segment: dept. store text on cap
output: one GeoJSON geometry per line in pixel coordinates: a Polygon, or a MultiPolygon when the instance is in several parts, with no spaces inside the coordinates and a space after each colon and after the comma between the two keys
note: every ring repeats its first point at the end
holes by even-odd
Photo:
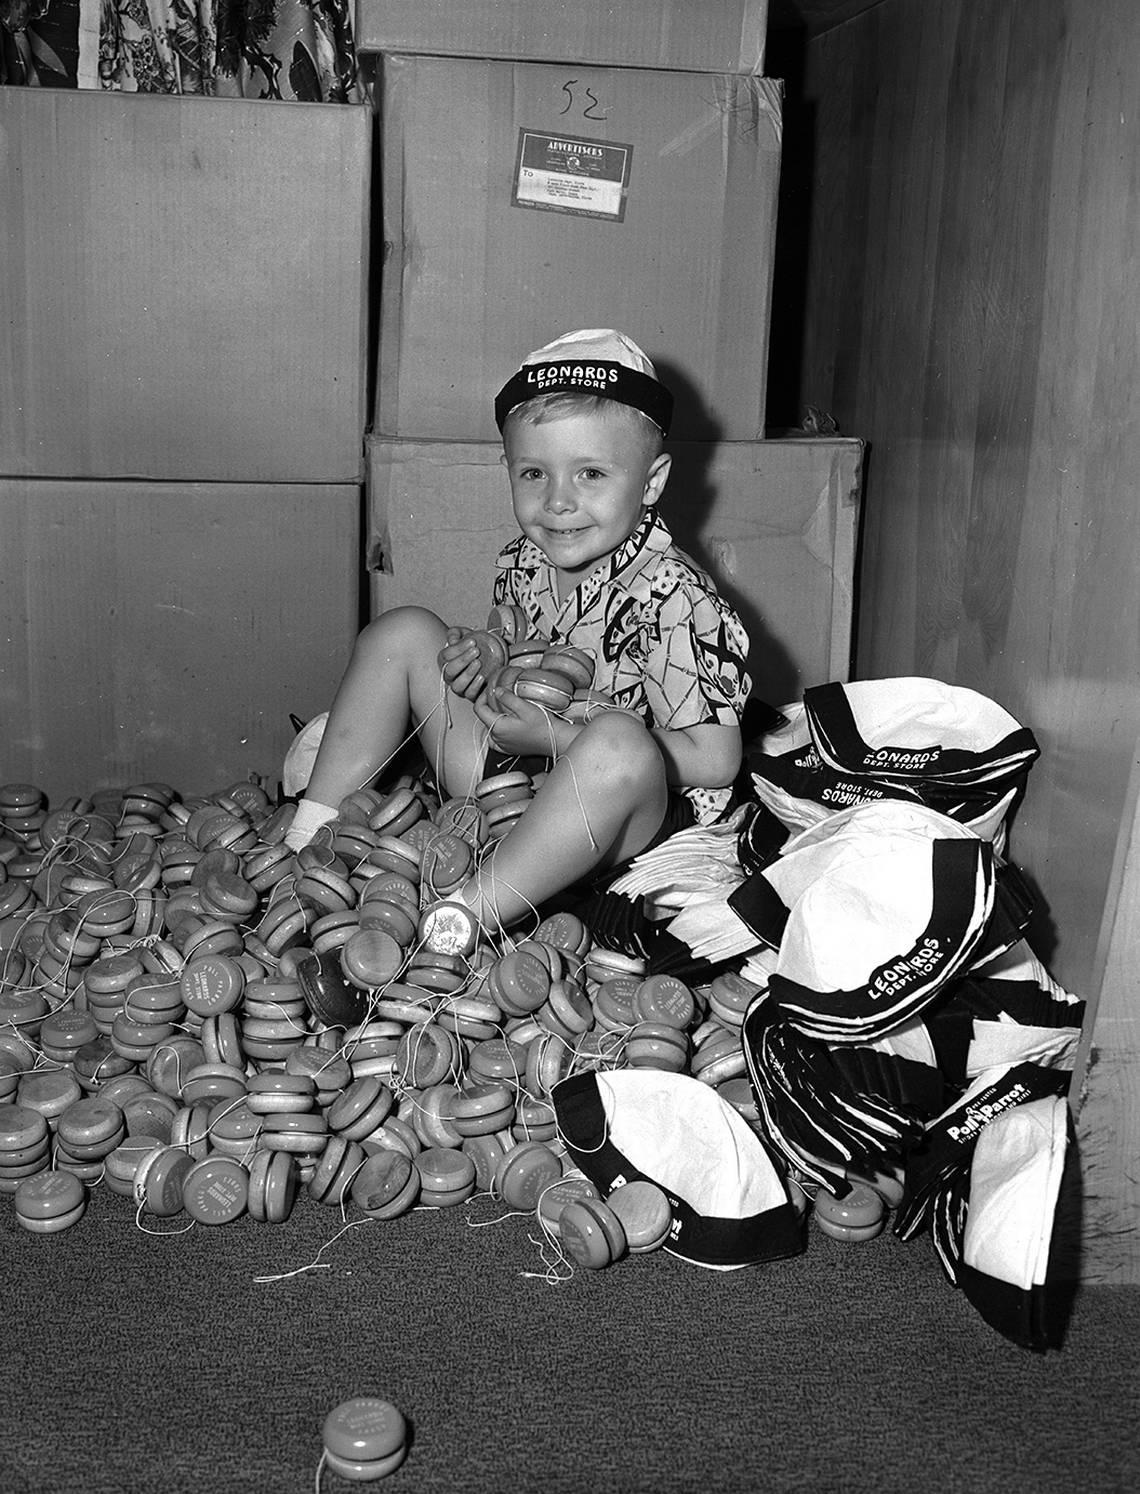
{"type": "Polygon", "coordinates": [[[520,368],[499,391],[495,401],[495,420],[501,433],[512,410],[534,398],[554,392],[578,392],[612,400],[640,411],[667,436],[672,417],[673,399],[671,392],[657,379],[654,366],[638,344],[614,329],[598,328],[567,333],[526,356],[520,368]]]}
{"type": "Polygon", "coordinates": [[[814,746],[823,760],[842,772],[873,772],[879,777],[953,784],[994,782],[1024,771],[1040,753],[1035,736],[997,703],[975,691],[921,676],[852,682],[834,682],[806,689],[803,701],[814,746]]]}

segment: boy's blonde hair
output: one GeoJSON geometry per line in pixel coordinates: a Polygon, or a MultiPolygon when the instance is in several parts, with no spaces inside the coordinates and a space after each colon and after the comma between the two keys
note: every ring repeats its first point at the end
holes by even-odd
{"type": "Polygon", "coordinates": [[[503,429],[504,441],[514,425],[539,425],[549,421],[576,415],[598,416],[609,421],[620,421],[626,424],[641,446],[645,459],[651,463],[663,449],[663,433],[650,418],[635,408],[617,402],[604,396],[577,390],[553,390],[534,397],[514,407],[506,418],[503,429]]]}

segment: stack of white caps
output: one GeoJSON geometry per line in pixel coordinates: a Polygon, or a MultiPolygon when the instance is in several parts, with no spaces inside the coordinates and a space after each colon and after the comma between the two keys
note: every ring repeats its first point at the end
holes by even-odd
{"type": "Polygon", "coordinates": [[[1056,1290],[1069,1268],[1054,1248],[1056,1219],[1062,1199],[1072,1129],[1063,1073],[1021,1063],[980,1078],[949,1110],[928,1125],[924,1143],[914,1151],[907,1169],[906,1190],[896,1217],[895,1233],[907,1239],[928,1225],[950,1282],[961,1287],[986,1321],[1019,1345],[1041,1350],[1058,1345],[1063,1307],[1056,1290]]]}
{"type": "Polygon", "coordinates": [[[923,1137],[922,1127],[958,1104],[965,1093],[1014,1068],[1036,1094],[1041,1084],[1050,1093],[1067,1085],[1079,1043],[1085,1003],[1058,986],[1022,940],[1013,949],[955,979],[923,1013],[868,1043],[825,1043],[798,1030],[763,991],[747,1012],[742,1037],[753,1087],[770,1141],[789,1164],[836,1192],[851,1169],[866,1175],[894,1168],[923,1137]]]}
{"type": "Polygon", "coordinates": [[[1070,1071],[1074,1067],[1086,1002],[1063,989],[1048,973],[1023,939],[1010,949],[970,970],[950,984],[944,1000],[925,1014],[926,1026],[938,1066],[948,1081],[962,1088],[990,1071],[1026,1063],[1070,1071]]]}
{"type": "Polygon", "coordinates": [[[986,1322],[1017,1344],[1037,1350],[1060,1347],[1070,1271],[1054,1246],[1071,1132],[1071,1119],[1066,1099],[1054,1096],[1020,1105],[998,1117],[979,1137],[970,1166],[968,1195],[951,1231],[935,1236],[944,1265],[986,1322]]]}
{"type": "Polygon", "coordinates": [[[806,1037],[783,1018],[774,1002],[762,995],[749,1006],[741,1034],[752,1087],[766,1135],[787,1164],[840,1196],[848,1190],[848,1173],[871,1175],[900,1166],[908,1148],[922,1140],[921,1110],[944,1096],[938,1068],[922,1060],[864,1048],[834,1046],[806,1037]],[[860,1057],[856,1072],[849,1072],[848,1058],[860,1057]]]}
{"type": "Polygon", "coordinates": [[[907,1165],[906,1190],[896,1217],[895,1232],[907,1240],[932,1223],[938,1209],[945,1208],[948,1195],[966,1177],[979,1138],[994,1121],[1014,1109],[1045,1098],[1063,1097],[1067,1090],[1069,1075],[1065,1070],[1047,1068],[1031,1063],[1020,1063],[982,1075],[941,1114],[927,1123],[922,1143],[912,1149],[907,1165]]]}
{"type": "MultiPolygon", "coordinates": [[[[834,896],[847,897],[833,875],[852,862],[859,865],[862,891],[850,905],[856,922],[865,903],[876,909],[866,928],[878,927],[883,938],[889,940],[891,909],[897,899],[900,917],[895,936],[899,956],[909,949],[904,939],[919,905],[920,887],[946,895],[948,877],[962,874],[970,859],[962,852],[942,857],[940,879],[933,885],[927,875],[909,892],[905,884],[916,853],[941,840],[985,848],[980,858],[987,869],[993,890],[984,908],[984,936],[965,951],[977,960],[989,959],[1018,943],[1034,912],[1032,899],[1015,867],[999,862],[990,844],[959,822],[919,804],[887,800],[843,810],[788,838],[770,862],[746,878],[728,897],[729,907],[756,937],[785,955],[808,944],[824,958],[834,941],[823,921],[831,918],[830,901],[834,896]],[[803,900],[813,887],[823,909],[803,900]],[[787,946],[789,926],[797,932],[798,944],[787,946]]],[[[960,958],[951,965],[940,964],[940,983],[961,968],[960,958]]],[[[782,963],[776,967],[785,975],[793,972],[782,963]]],[[[890,1030],[875,1022],[877,1031],[890,1030]]]]}
{"type": "Polygon", "coordinates": [[[973,788],[1005,782],[1029,768],[1039,751],[1032,733],[995,702],[972,690],[924,678],[899,678],[820,685],[805,692],[804,703],[814,741],[823,760],[842,772],[866,773],[907,786],[973,788]]]}
{"type": "MultiPolygon", "coordinates": [[[[962,825],[921,806],[888,802],[851,809],[787,841],[779,857],[735,891],[729,902],[757,936],[779,951],[768,990],[787,1018],[808,1035],[834,1041],[868,1041],[909,1020],[965,966],[990,932],[996,892],[993,848],[962,825]]],[[[1001,932],[1006,948],[1019,936],[1002,915],[1001,932]]]]}
{"type": "Polygon", "coordinates": [[[999,705],[975,691],[929,679],[908,677],[819,686],[806,691],[802,703],[783,708],[783,723],[763,737],[749,756],[757,799],[793,829],[803,828],[845,807],[887,799],[899,799],[922,803],[968,825],[984,838],[1004,844],[1004,824],[1039,750],[1032,734],[999,705]]]}
{"type": "Polygon", "coordinates": [[[994,901],[993,861],[986,844],[976,840],[906,841],[838,864],[814,879],[792,906],[780,946],[778,963],[768,990],[792,1023],[810,1035],[834,1041],[865,1041],[886,1033],[920,1011],[966,963],[985,932],[994,901]]]}

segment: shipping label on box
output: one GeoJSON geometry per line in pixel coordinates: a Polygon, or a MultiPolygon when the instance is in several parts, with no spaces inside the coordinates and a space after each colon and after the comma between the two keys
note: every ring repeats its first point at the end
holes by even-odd
{"type": "Polygon", "coordinates": [[[0,96],[0,474],[179,480],[360,482],[366,421],[368,226],[372,117],[367,107],[7,87],[0,96]]]}
{"type": "Polygon", "coordinates": [[[632,146],[597,140],[568,137],[525,129],[519,130],[519,148],[512,203],[517,206],[623,221],[632,159],[632,146]]]}
{"type": "Polygon", "coordinates": [[[355,41],[361,53],[396,52],[648,68],[762,73],[769,0],[576,0],[572,5],[559,0],[461,0],[356,0],[355,41]]]}
{"type": "MultiPolygon", "coordinates": [[[[674,464],[659,508],[677,543],[709,572],[745,622],[752,644],[749,660],[754,696],[776,706],[798,698],[806,686],[847,678],[851,659],[863,443],[857,439],[791,439],[740,443],[669,443],[674,464]]],[[[452,624],[483,627],[490,607],[496,555],[517,533],[499,444],[375,440],[369,443],[367,552],[373,616],[395,605],[425,605],[452,624]]]]}
{"type": "Polygon", "coordinates": [[[676,396],[675,436],[682,439],[757,439],[763,429],[781,129],[781,86],[772,80],[732,75],[579,68],[403,56],[383,59],[383,256],[375,432],[385,436],[439,440],[494,439],[493,396],[529,351],[576,327],[617,327],[643,346],[676,396]]]}

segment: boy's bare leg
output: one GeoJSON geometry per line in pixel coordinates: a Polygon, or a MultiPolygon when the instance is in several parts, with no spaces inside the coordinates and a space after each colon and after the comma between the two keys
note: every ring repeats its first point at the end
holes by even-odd
{"type": "Polygon", "coordinates": [[[641,721],[617,712],[602,715],[583,728],[546,777],[530,806],[462,889],[461,898],[490,927],[510,925],[549,897],[598,868],[639,853],[656,834],[664,817],[668,794],[663,760],[656,743],[641,721]]]}
{"type": "Polygon", "coordinates": [[[417,729],[426,755],[449,793],[468,793],[478,779],[486,731],[474,714],[470,702],[444,689],[437,657],[446,640],[447,627],[434,613],[419,607],[400,607],[385,613],[361,631],[332,706],[304,797],[335,808],[347,794],[369,784],[417,729]]]}

